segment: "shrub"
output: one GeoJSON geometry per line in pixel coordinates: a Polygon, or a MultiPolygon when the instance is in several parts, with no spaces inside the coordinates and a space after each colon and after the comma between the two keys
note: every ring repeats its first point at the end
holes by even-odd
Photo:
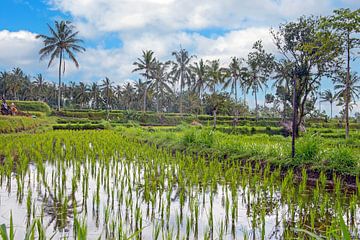
{"type": "Polygon", "coordinates": [[[358,164],[358,158],[357,160],[355,156],[356,156],[350,148],[342,147],[338,147],[329,152],[328,160],[329,162],[329,168],[332,168],[339,172],[350,172],[356,168],[358,164]]]}
{"type": "Polygon", "coordinates": [[[306,136],[300,139],[296,145],[295,162],[295,163],[300,164],[304,164],[317,162],[318,160],[319,155],[321,147],[320,144],[321,140],[318,136],[314,136],[306,135],[306,136]]]}

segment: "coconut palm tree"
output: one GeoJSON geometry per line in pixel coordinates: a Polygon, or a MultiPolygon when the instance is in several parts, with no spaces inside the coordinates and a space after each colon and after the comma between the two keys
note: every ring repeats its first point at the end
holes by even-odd
{"type": "Polygon", "coordinates": [[[145,77],[146,79],[144,91],[143,100],[143,112],[146,112],[147,96],[148,86],[150,82],[151,78],[151,72],[153,69],[156,62],[156,60],[154,56],[154,52],[152,50],[148,50],[144,51],[143,49],[142,54],[142,58],[138,58],[136,62],[132,63],[135,67],[132,72],[135,72],[142,71],[141,75],[145,77]]]}
{"type": "Polygon", "coordinates": [[[172,54],[175,58],[175,61],[172,61],[172,69],[170,73],[175,83],[178,83],[180,88],[180,92],[179,101],[180,101],[179,108],[181,114],[182,114],[183,108],[183,98],[182,94],[184,89],[187,85],[191,85],[191,83],[192,69],[190,64],[193,57],[196,57],[192,55],[189,55],[188,51],[182,48],[179,49],[181,50],[172,52],[172,54]]]}
{"type": "Polygon", "coordinates": [[[126,84],[122,86],[121,90],[121,94],[124,102],[125,104],[125,109],[127,110],[131,110],[131,108],[132,104],[135,99],[136,95],[135,89],[132,83],[128,82],[126,84]]]}
{"type": "Polygon", "coordinates": [[[38,95],[37,98],[38,100],[42,100],[44,97],[47,86],[47,83],[42,74],[37,74],[36,78],[35,76],[34,78],[34,82],[33,82],[36,88],[36,94],[38,95]]]}
{"type": "Polygon", "coordinates": [[[109,115],[108,109],[109,111],[111,99],[113,95],[113,84],[108,77],[104,77],[106,78],[102,80],[102,84],[100,86],[101,92],[102,90],[102,95],[105,100],[106,111],[107,113],[107,119],[109,115]]]}
{"type": "Polygon", "coordinates": [[[170,81],[169,74],[167,71],[169,64],[165,63],[160,63],[162,62],[157,61],[154,68],[151,73],[153,81],[151,82],[149,86],[154,92],[156,96],[156,111],[159,112],[159,102],[160,98],[164,97],[164,96],[166,92],[171,93],[173,92],[171,88],[172,82],[170,81]]]}
{"type": "Polygon", "coordinates": [[[88,85],[82,82],[80,82],[76,89],[76,93],[75,100],[79,103],[81,108],[83,108],[85,104],[88,104],[90,100],[89,92],[90,90],[88,85]]]}
{"type": "Polygon", "coordinates": [[[253,46],[254,51],[249,53],[248,56],[247,62],[249,70],[249,77],[247,80],[247,93],[251,90],[255,98],[255,107],[256,119],[258,119],[258,103],[257,94],[259,90],[263,90],[263,87],[266,85],[268,78],[272,71],[274,62],[274,58],[271,54],[267,54],[264,49],[261,41],[256,41],[253,46]]]}
{"type": "Polygon", "coordinates": [[[75,27],[68,21],[55,21],[55,29],[48,25],[50,33],[50,36],[40,34],[35,37],[43,39],[44,46],[39,52],[40,56],[40,60],[42,60],[50,55],[50,59],[48,64],[48,68],[50,67],[55,58],[59,58],[59,63],[58,74],[59,78],[58,91],[58,111],[61,107],[61,77],[65,72],[65,57],[68,57],[75,65],[78,69],[79,65],[74,53],[80,53],[85,51],[85,48],[80,45],[83,41],[80,39],[76,38],[78,34],[78,31],[74,31],[75,27]]]}
{"type": "Polygon", "coordinates": [[[321,93],[320,97],[322,101],[320,102],[328,102],[330,103],[331,111],[330,115],[330,119],[332,118],[333,108],[333,103],[335,102],[336,98],[335,94],[333,94],[331,90],[326,90],[322,93],[321,93]]]}
{"type": "MultiPolygon", "coordinates": [[[[210,91],[211,91],[213,96],[215,97],[216,89],[217,84],[222,84],[226,75],[224,71],[220,66],[220,61],[218,60],[214,60],[212,61],[208,61],[208,65],[206,66],[207,78],[207,86],[210,91]]],[[[217,115],[218,105],[216,102],[214,105],[213,111],[214,123],[214,128],[216,128],[217,115]]]]}
{"type": "Polygon", "coordinates": [[[339,72],[335,78],[334,77],[334,81],[335,97],[342,101],[344,103],[345,111],[345,117],[346,125],[345,123],[346,131],[346,138],[349,138],[349,125],[346,111],[350,110],[350,106],[351,104],[356,102],[356,101],[360,96],[360,77],[354,72],[350,74],[350,81],[348,81],[347,74],[346,72],[339,72]]]}
{"type": "Polygon", "coordinates": [[[92,86],[91,84],[89,95],[90,93],[90,98],[92,102],[91,101],[92,108],[93,108],[97,109],[99,104],[100,94],[100,89],[98,84],[94,82],[93,84],[92,82],[92,86]]]}

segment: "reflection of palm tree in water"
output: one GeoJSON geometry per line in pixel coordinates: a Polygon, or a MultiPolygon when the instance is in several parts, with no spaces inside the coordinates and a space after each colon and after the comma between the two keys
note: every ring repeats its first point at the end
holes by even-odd
{"type": "Polygon", "coordinates": [[[39,199],[43,204],[43,210],[50,218],[49,222],[46,224],[46,228],[47,228],[54,223],[54,230],[58,229],[67,231],[67,226],[72,222],[67,219],[73,219],[75,215],[82,212],[87,209],[86,205],[86,201],[82,201],[80,202],[76,201],[75,194],[73,190],[69,195],[61,198],[57,198],[45,180],[43,174],[43,185],[45,188],[45,194],[39,191],[38,196],[39,194],[39,199]]]}

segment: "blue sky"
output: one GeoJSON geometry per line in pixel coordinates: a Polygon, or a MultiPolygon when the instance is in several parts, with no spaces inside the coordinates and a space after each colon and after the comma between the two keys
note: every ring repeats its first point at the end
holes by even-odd
{"type": "MultiPolygon", "coordinates": [[[[220,59],[225,66],[232,56],[245,57],[251,49],[252,43],[261,38],[267,51],[277,53],[269,34],[269,27],[275,27],[284,22],[293,20],[302,15],[328,15],[335,9],[341,7],[355,9],[360,7],[360,0],[201,0],[122,0],[0,0],[0,71],[9,70],[18,66],[31,75],[43,73],[49,81],[57,81],[56,66],[47,68],[46,61],[40,63],[37,52],[41,46],[41,41],[35,38],[37,33],[48,34],[47,23],[52,24],[54,20],[66,19],[72,21],[80,32],[80,37],[84,39],[87,52],[78,56],[81,67],[77,69],[69,63],[64,78],[64,82],[75,81],[82,81],[86,82],[99,81],[106,76],[118,84],[136,79],[137,75],[131,74],[132,64],[141,53],[142,49],[153,49],[157,57],[162,60],[171,59],[171,52],[181,45],[199,58],[210,59],[220,59]]],[[[322,89],[331,87],[331,83],[324,83],[322,89]]],[[[248,95],[249,103],[253,104],[253,97],[248,95]]],[[[323,103],[324,109],[329,110],[329,106],[323,103]]],[[[264,96],[260,94],[260,103],[264,96]]],[[[357,62],[355,68],[360,69],[357,62]]]]}

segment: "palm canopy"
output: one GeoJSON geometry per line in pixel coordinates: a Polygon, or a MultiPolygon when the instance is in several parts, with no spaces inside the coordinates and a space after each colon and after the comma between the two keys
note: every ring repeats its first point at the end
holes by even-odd
{"type": "Polygon", "coordinates": [[[346,94],[347,87],[348,85],[349,92],[349,96],[350,98],[348,102],[355,102],[360,96],[360,77],[355,73],[351,74],[350,77],[350,81],[351,82],[347,83],[346,78],[346,72],[342,72],[338,74],[338,75],[334,80],[334,88],[336,92],[335,96],[338,98],[342,98],[347,95],[346,94]]]}
{"type": "Polygon", "coordinates": [[[68,57],[75,65],[78,69],[79,64],[75,56],[75,53],[85,52],[85,48],[80,45],[83,41],[77,37],[79,31],[74,31],[75,27],[71,23],[70,21],[55,21],[55,29],[48,25],[50,36],[40,34],[35,37],[43,39],[44,47],[40,49],[39,53],[40,55],[40,61],[49,56],[50,56],[48,67],[50,67],[55,58],[59,58],[59,77],[58,100],[58,110],[60,110],[61,100],[61,69],[64,74],[65,70],[65,64],[64,57],[68,57]]]}
{"type": "Polygon", "coordinates": [[[329,102],[331,105],[336,99],[336,97],[331,90],[327,89],[329,90],[325,90],[323,93],[322,92],[320,97],[322,101],[323,102],[329,102]]]}
{"type": "Polygon", "coordinates": [[[224,79],[226,75],[224,71],[220,66],[220,61],[218,60],[211,60],[213,61],[208,61],[207,70],[207,87],[208,87],[210,91],[215,92],[216,90],[216,85],[219,84],[223,83],[224,79]]]}
{"type": "Polygon", "coordinates": [[[247,71],[248,71],[246,67],[242,66],[242,64],[244,61],[244,59],[235,57],[233,57],[228,67],[224,69],[226,74],[223,89],[227,89],[229,86],[231,89],[231,93],[234,93],[236,102],[238,98],[237,94],[237,90],[239,86],[243,89],[245,89],[245,85],[248,73],[247,71]]]}
{"type": "Polygon", "coordinates": [[[201,96],[201,92],[205,90],[206,86],[206,65],[203,60],[202,58],[199,62],[196,62],[190,66],[192,73],[192,79],[193,83],[192,86],[192,90],[201,96]]]}
{"type": "Polygon", "coordinates": [[[154,56],[154,52],[151,50],[143,50],[142,52],[142,56],[141,58],[137,58],[137,61],[132,64],[136,67],[132,70],[132,72],[136,72],[143,71],[142,73],[139,73],[143,76],[147,79],[148,79],[152,76],[150,76],[151,71],[154,67],[156,62],[156,58],[154,56]]]}
{"type": "MultiPolygon", "coordinates": [[[[74,52],[83,52],[87,50],[79,44],[84,42],[80,39],[76,38],[79,32],[74,30],[74,26],[72,25],[70,21],[55,21],[55,29],[48,25],[49,30],[51,34],[49,36],[41,34],[37,35],[36,38],[42,38],[45,46],[39,51],[41,61],[42,60],[50,55],[50,59],[48,65],[50,67],[55,58],[62,57],[66,54],[70,60],[74,63],[76,67],[79,67],[79,64],[75,56],[74,52]]],[[[64,67],[65,70],[65,64],[64,67]]]]}

